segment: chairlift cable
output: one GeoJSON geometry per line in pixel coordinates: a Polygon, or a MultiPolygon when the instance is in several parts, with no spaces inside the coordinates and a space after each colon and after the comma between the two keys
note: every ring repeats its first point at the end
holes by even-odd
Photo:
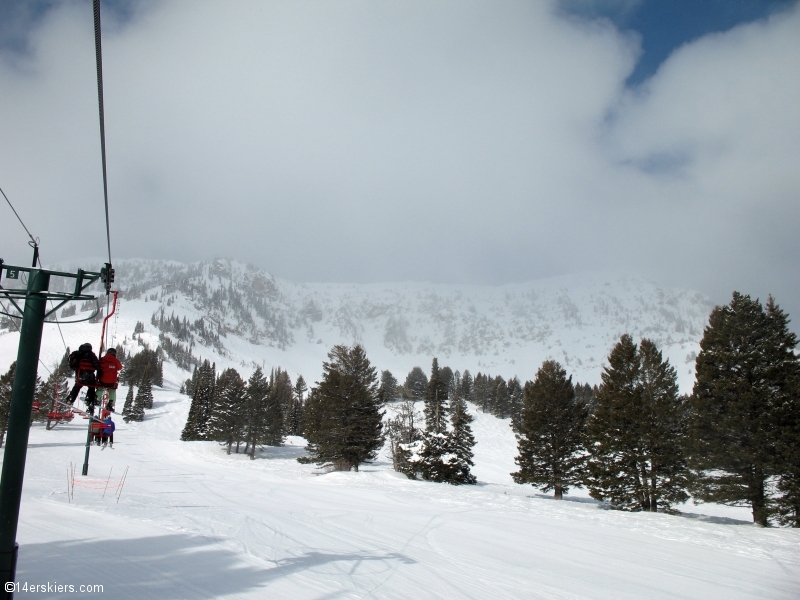
{"type": "MultiPolygon", "coordinates": [[[[4,191],[0,187],[0,192],[3,196],[28,235],[31,241],[30,243],[38,250],[39,238],[34,238],[15,209],[4,191]]],[[[66,351],[67,347],[63,335],[60,328],[60,324],[56,321],[62,341],[66,351]]],[[[36,251],[35,256],[40,268],[42,268],[40,254],[36,251]]],[[[13,318],[9,319],[15,326],[20,333],[22,331],[13,318]]],[[[4,303],[0,303],[0,307],[2,307],[3,311],[7,313],[9,312],[4,303]]],[[[50,372],[49,370],[40,359],[41,364],[50,372]]]]}
{"type": "Polygon", "coordinates": [[[38,246],[38,239],[34,238],[11,203],[4,191],[0,187],[0,192],[6,200],[8,204],[23,227],[33,243],[38,246]]]}
{"type": "Polygon", "coordinates": [[[105,135],[104,120],[104,108],[102,66],[101,31],[100,10],[100,0],[93,0],[96,59],[100,132],[102,167],[106,223],[108,258],[108,262],[111,263],[110,228],[109,218],[108,195],[106,160],[105,135]]]}

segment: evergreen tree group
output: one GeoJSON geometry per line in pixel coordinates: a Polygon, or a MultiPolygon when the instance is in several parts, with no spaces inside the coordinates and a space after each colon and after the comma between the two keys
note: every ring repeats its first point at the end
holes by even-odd
{"type": "Polygon", "coordinates": [[[215,440],[225,445],[229,455],[234,443],[241,444],[247,421],[247,386],[236,369],[229,368],[222,372],[217,380],[214,391],[215,395],[214,409],[209,418],[206,429],[209,439],[215,440]]]}
{"type": "Polygon", "coordinates": [[[470,424],[473,419],[468,411],[461,373],[454,372],[448,367],[439,367],[438,360],[434,356],[424,395],[424,431],[418,429],[415,424],[419,421],[419,414],[415,409],[413,396],[402,404],[395,418],[388,421],[387,428],[394,468],[412,478],[420,477],[428,481],[444,482],[456,485],[476,483],[476,478],[472,475],[474,438],[470,424]]]}
{"type": "Polygon", "coordinates": [[[511,419],[518,442],[517,471],[511,474],[517,483],[529,483],[546,491],[554,490],[554,498],[561,499],[570,487],[588,487],[592,497],[609,503],[613,508],[637,511],[672,510],[672,505],[686,500],[689,477],[686,455],[686,399],[678,396],[677,375],[653,342],[643,339],[638,347],[628,334],[622,336],[608,357],[608,365],[601,374],[602,384],[596,388],[580,384],[574,386],[561,365],[554,361],[545,361],[533,381],[525,383],[523,407],[519,419],[511,419]]]}
{"type": "Polygon", "coordinates": [[[492,414],[499,418],[511,418],[513,422],[518,420],[522,409],[523,399],[523,387],[518,378],[514,377],[507,381],[501,376],[493,376],[479,372],[474,378],[468,397],[482,412],[492,414]]]}
{"type": "Polygon", "coordinates": [[[130,357],[126,357],[123,352],[121,359],[119,351],[117,357],[123,363],[124,367],[120,377],[120,382],[129,385],[139,385],[142,381],[144,377],[148,378],[151,385],[155,385],[159,387],[163,386],[163,360],[160,348],[154,350],[144,347],[136,354],[130,357]]]}
{"type": "MultiPolygon", "coordinates": [[[[262,368],[258,366],[246,383],[234,368],[225,369],[217,378],[215,365],[206,360],[195,369],[191,378],[181,388],[192,396],[189,413],[181,437],[183,441],[202,440],[217,441],[225,446],[229,455],[234,447],[237,454],[244,443],[244,452],[255,460],[257,448],[264,445],[281,446],[285,437],[302,426],[302,399],[299,405],[295,395],[295,390],[288,373],[280,368],[273,369],[268,378],[262,368]]],[[[298,382],[301,393],[305,391],[305,383],[299,375],[298,382]]]]}

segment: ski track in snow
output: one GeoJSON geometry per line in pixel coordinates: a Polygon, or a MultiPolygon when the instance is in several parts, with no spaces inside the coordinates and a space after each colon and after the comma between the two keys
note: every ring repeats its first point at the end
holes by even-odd
{"type": "Polygon", "coordinates": [[[762,529],[747,523],[747,510],[706,505],[685,507],[695,518],[658,514],[635,514],[604,510],[579,489],[558,503],[529,486],[516,486],[510,479],[516,447],[508,422],[476,412],[476,468],[480,485],[460,487],[408,480],[392,471],[386,455],[356,473],[325,473],[295,460],[302,452],[303,439],[290,437],[285,447],[263,449],[254,462],[241,453],[228,456],[215,442],[179,442],[190,400],[176,391],[181,372],[167,367],[165,390],[154,389],[155,404],[142,423],[118,424],[115,449],[91,449],[89,479],[101,482],[121,476],[126,464],[130,471],[118,503],[114,493],[75,486],[73,503],[67,500],[67,472],[70,461],[82,467],[86,422],[80,418],[47,432],[41,424],[32,426],[18,540],[21,545],[17,580],[32,583],[101,583],[106,598],[314,598],[792,598],[800,596],[800,532],[786,529],[762,529]]]}

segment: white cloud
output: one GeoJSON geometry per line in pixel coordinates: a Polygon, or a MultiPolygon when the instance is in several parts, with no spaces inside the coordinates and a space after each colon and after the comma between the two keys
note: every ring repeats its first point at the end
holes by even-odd
{"type": "MultiPolygon", "coordinates": [[[[239,3],[199,2],[150,4],[124,26],[107,26],[104,47],[110,197],[115,255],[193,259],[222,254],[256,262],[282,276],[300,280],[424,280],[500,282],[601,267],[631,267],[724,297],[735,287],[762,294],[763,285],[780,296],[800,291],[796,269],[786,267],[797,259],[798,125],[798,11],[688,44],[671,57],[639,96],[623,88],[639,51],[636,42],[604,21],[590,23],[563,18],[547,3],[438,2],[239,3]]],[[[104,248],[91,15],[82,4],[64,4],[49,14],[31,41],[35,54],[21,66],[0,60],[0,185],[17,200],[50,256],[101,254],[104,248]]]]}

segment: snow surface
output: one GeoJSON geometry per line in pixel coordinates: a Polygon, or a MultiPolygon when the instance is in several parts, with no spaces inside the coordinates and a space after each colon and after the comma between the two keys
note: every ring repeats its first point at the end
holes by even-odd
{"type": "MultiPolygon", "coordinates": [[[[623,513],[604,509],[582,490],[573,490],[561,503],[528,486],[516,486],[511,479],[517,446],[507,421],[478,413],[474,422],[477,486],[460,487],[408,480],[392,471],[386,455],[357,473],[324,473],[294,460],[303,453],[303,439],[291,437],[284,448],[266,448],[254,462],[241,454],[228,456],[215,442],[179,442],[190,402],[176,391],[188,374],[167,362],[164,389],[154,389],[155,405],[141,424],[118,421],[115,449],[92,449],[88,479],[77,476],[72,500],[67,493],[69,465],[83,463],[86,421],[79,419],[48,432],[38,422],[31,429],[19,533],[19,582],[103,585],[106,598],[650,598],[800,598],[800,531],[754,527],[748,509],[686,504],[683,516],[623,513]],[[129,470],[117,502],[121,475],[129,470]]],[[[557,357],[577,380],[597,384],[604,359],[622,332],[655,338],[678,370],[683,391],[690,391],[693,375],[692,352],[696,352],[710,304],[701,294],[663,289],[654,283],[628,277],[584,276],[499,288],[405,284],[357,286],[284,283],[249,267],[223,261],[192,266],[152,261],[133,261],[117,270],[121,284],[142,283],[140,299],[123,299],[110,327],[111,342],[139,348],[130,335],[137,320],[146,323],[141,339],[155,348],[159,335],[149,320],[169,296],[175,299],[166,312],[223,324],[222,351],[200,346],[193,351],[248,376],[256,365],[281,366],[313,383],[332,344],[361,341],[378,369],[390,368],[401,381],[413,365],[427,368],[433,355],[453,368],[531,379],[544,358],[557,357]],[[203,284],[263,290],[276,323],[286,325],[281,338],[259,317],[247,331],[229,310],[210,311],[185,294],[169,290],[169,278],[194,272],[203,284]]],[[[65,343],[74,349],[84,341],[98,342],[100,325],[83,323],[66,326],[45,325],[41,357],[48,368],[63,355],[65,343]]],[[[0,370],[5,371],[16,356],[18,333],[0,330],[0,370]]]]}
{"type": "MultiPolygon", "coordinates": [[[[214,442],[179,442],[190,401],[175,390],[184,373],[167,366],[165,390],[154,389],[155,403],[142,423],[118,424],[115,449],[92,448],[88,478],[77,476],[72,499],[67,498],[69,464],[83,462],[86,421],[79,419],[49,431],[37,423],[31,430],[19,533],[18,581],[32,583],[103,584],[105,598],[172,599],[197,598],[699,598],[797,598],[800,593],[800,531],[759,528],[749,523],[746,509],[728,509],[728,518],[708,516],[707,505],[686,507],[693,515],[635,514],[607,510],[581,493],[560,502],[510,480],[516,444],[506,421],[478,413],[474,423],[478,485],[461,487],[410,480],[392,471],[386,456],[356,472],[324,472],[294,460],[303,453],[303,439],[290,437],[285,447],[263,449],[254,462],[242,454],[229,456],[214,442]],[[129,475],[120,491],[118,482],[126,467],[129,475]]],[[[73,597],[77,594],[48,594],[48,598],[73,597]]]]}

